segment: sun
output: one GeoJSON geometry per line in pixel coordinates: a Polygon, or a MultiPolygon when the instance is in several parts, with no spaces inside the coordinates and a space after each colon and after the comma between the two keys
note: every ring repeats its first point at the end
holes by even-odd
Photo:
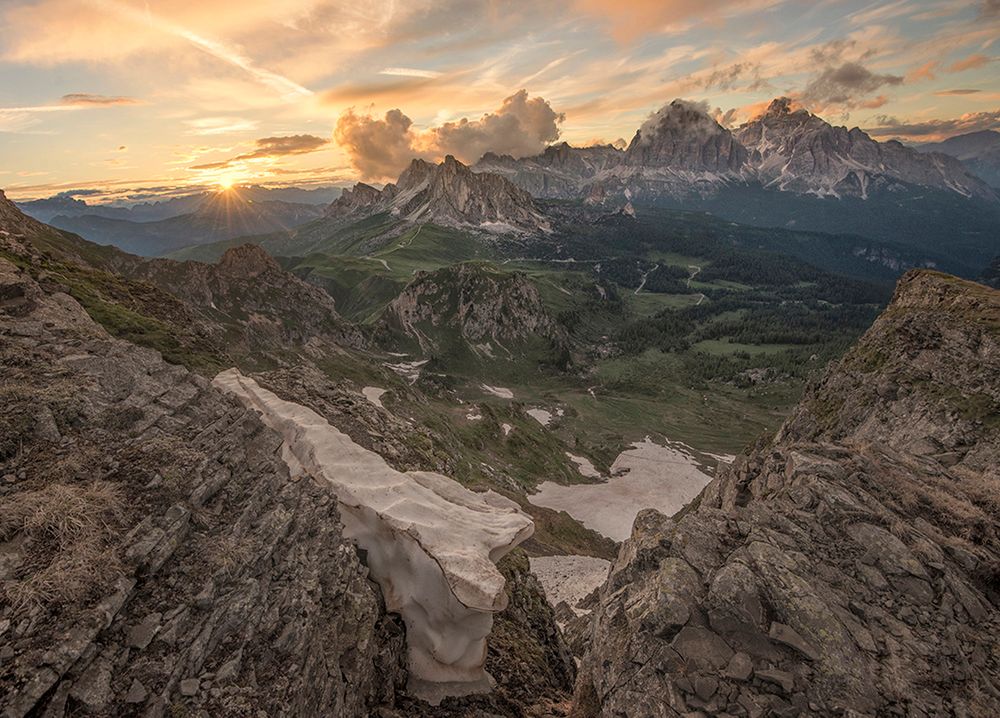
{"type": "Polygon", "coordinates": [[[230,176],[223,176],[218,178],[217,185],[220,191],[227,191],[231,189],[234,185],[236,181],[234,177],[230,176]]]}

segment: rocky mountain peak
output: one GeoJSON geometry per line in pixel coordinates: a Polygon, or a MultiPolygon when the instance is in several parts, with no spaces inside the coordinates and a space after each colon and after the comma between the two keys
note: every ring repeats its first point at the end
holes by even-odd
{"type": "Polygon", "coordinates": [[[761,184],[781,190],[823,196],[868,198],[874,191],[900,189],[907,185],[922,185],[959,193],[966,196],[996,199],[996,195],[985,183],[969,174],[958,161],[949,157],[924,155],[895,141],[879,143],[859,128],[834,126],[804,109],[793,109],[794,103],[787,98],[778,98],[771,103],[766,112],[735,130],[734,137],[748,152],[749,162],[761,184]]]}
{"type": "Polygon", "coordinates": [[[219,271],[229,275],[236,275],[249,278],[255,277],[268,272],[281,271],[281,267],[276,260],[258,245],[249,243],[236,247],[230,248],[223,254],[218,263],[219,271]]]}
{"type": "Polygon", "coordinates": [[[416,158],[400,175],[396,183],[387,185],[381,192],[369,186],[360,184],[347,191],[330,206],[326,214],[331,217],[352,216],[360,217],[385,212],[415,223],[435,223],[445,226],[481,228],[492,231],[536,232],[549,230],[549,223],[537,208],[531,195],[502,176],[489,172],[476,172],[450,154],[438,165],[416,158]]]}
{"type": "Polygon", "coordinates": [[[347,216],[365,211],[377,204],[381,196],[381,191],[374,187],[365,183],[359,182],[352,188],[344,190],[342,194],[327,207],[325,215],[329,217],[336,217],[347,216]]]}
{"type": "Polygon", "coordinates": [[[676,99],[656,112],[640,127],[627,149],[625,161],[630,166],[653,167],[666,167],[676,171],[695,171],[726,172],[739,171],[747,162],[747,152],[733,137],[732,133],[720,125],[700,105],[676,99]]]}

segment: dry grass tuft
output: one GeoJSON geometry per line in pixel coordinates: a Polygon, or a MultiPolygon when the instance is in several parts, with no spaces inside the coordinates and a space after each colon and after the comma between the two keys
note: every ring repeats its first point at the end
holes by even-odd
{"type": "Polygon", "coordinates": [[[0,507],[0,539],[7,541],[17,538],[24,561],[13,579],[2,586],[4,597],[17,609],[25,606],[83,600],[99,587],[109,584],[122,573],[122,565],[113,545],[119,523],[124,513],[125,502],[120,488],[114,484],[100,480],[81,485],[55,483],[40,489],[22,492],[7,499],[0,507]]]}

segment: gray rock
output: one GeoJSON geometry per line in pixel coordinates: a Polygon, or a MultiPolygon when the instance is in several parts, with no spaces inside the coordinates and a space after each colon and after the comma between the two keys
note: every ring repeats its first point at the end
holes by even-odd
{"type": "Polygon", "coordinates": [[[750,656],[745,653],[737,652],[732,657],[724,672],[725,677],[742,682],[749,680],[753,672],[753,664],[750,656]]]}
{"type": "Polygon", "coordinates": [[[670,645],[686,660],[696,668],[717,670],[726,667],[733,655],[733,651],[724,640],[710,630],[701,627],[687,626],[679,632],[670,645]]]}
{"type": "Polygon", "coordinates": [[[127,640],[127,645],[141,650],[146,648],[152,641],[160,627],[160,622],[162,617],[161,613],[156,612],[150,614],[140,623],[132,627],[129,632],[127,640]]]}
{"type": "Polygon", "coordinates": [[[809,659],[814,661],[819,658],[814,648],[807,643],[795,630],[788,626],[777,622],[772,622],[770,628],[769,634],[770,638],[797,651],[809,659]]]}
{"type": "Polygon", "coordinates": [[[145,702],[148,696],[148,692],[142,683],[137,679],[133,679],[130,687],[125,697],[125,702],[130,704],[143,703],[145,702]]]}
{"type": "Polygon", "coordinates": [[[200,689],[201,681],[197,678],[190,678],[179,681],[179,691],[182,696],[191,697],[197,695],[200,689]]]}
{"type": "Polygon", "coordinates": [[[786,694],[790,694],[794,689],[794,676],[787,672],[775,669],[758,669],[755,673],[756,677],[764,681],[778,685],[786,694]]]}

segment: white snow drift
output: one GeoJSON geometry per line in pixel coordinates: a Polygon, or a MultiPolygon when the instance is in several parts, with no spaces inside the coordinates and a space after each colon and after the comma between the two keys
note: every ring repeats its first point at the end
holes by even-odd
{"type": "Polygon", "coordinates": [[[504,579],[493,563],[533,533],[533,522],[511,501],[493,492],[477,493],[440,474],[420,471],[398,472],[377,454],[358,445],[311,409],[280,398],[234,368],[218,374],[213,383],[262,415],[263,421],[284,439],[283,457],[293,474],[307,474],[330,483],[338,498],[346,535],[366,551],[370,573],[381,587],[388,611],[400,613],[407,627],[410,691],[434,704],[446,695],[460,695],[489,690],[489,678],[484,669],[487,637],[492,627],[493,613],[505,609],[504,579]]]}

